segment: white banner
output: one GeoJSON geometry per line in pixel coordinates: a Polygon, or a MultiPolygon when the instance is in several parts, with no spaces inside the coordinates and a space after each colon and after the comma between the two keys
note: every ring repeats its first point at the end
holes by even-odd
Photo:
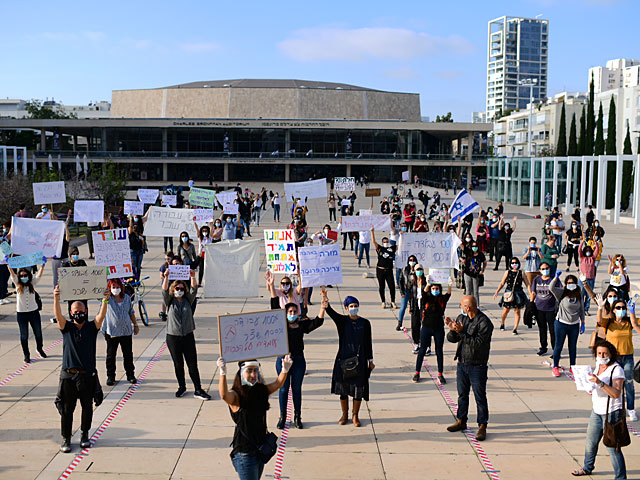
{"type": "Polygon", "coordinates": [[[355,190],[355,177],[336,177],[334,180],[334,191],[351,191],[355,190]]]}
{"type": "Polygon", "coordinates": [[[267,266],[273,273],[292,274],[297,272],[297,259],[296,255],[294,230],[288,229],[284,230],[264,230],[264,236],[267,266]]]}
{"type": "Polygon", "coordinates": [[[57,203],[66,203],[65,182],[63,181],[56,181],[54,182],[37,182],[32,184],[34,199],[34,204],[37,205],[57,203]]]}
{"type": "Polygon", "coordinates": [[[349,199],[342,199],[341,202],[341,206],[345,206],[347,207],[351,206],[351,200],[349,199]]]}
{"type": "Polygon", "coordinates": [[[205,245],[205,259],[204,290],[206,298],[234,298],[255,297],[259,296],[259,275],[261,242],[257,240],[231,240],[205,245]]]}
{"type": "Polygon", "coordinates": [[[120,278],[132,275],[131,257],[129,243],[128,230],[124,228],[119,229],[98,231],[92,232],[96,265],[107,266],[109,270],[108,278],[120,278]]]}
{"type": "Polygon", "coordinates": [[[288,338],[288,329],[285,310],[269,310],[260,312],[251,312],[229,315],[222,315],[218,317],[220,355],[228,362],[235,362],[245,360],[279,356],[285,354],[289,351],[288,338]]]}
{"type": "Polygon", "coordinates": [[[398,254],[396,260],[398,265],[406,265],[409,255],[415,255],[424,268],[459,268],[459,261],[457,253],[457,248],[462,242],[455,233],[446,233],[430,232],[428,233],[404,233],[400,235],[398,254]]]}
{"type": "Polygon", "coordinates": [[[305,199],[306,196],[310,199],[319,198],[327,198],[327,187],[326,178],[322,179],[302,182],[288,183],[284,183],[286,200],[291,203],[292,197],[295,198],[305,199]]]}
{"type": "Polygon", "coordinates": [[[55,220],[34,219],[18,217],[12,217],[12,226],[11,245],[15,254],[23,255],[42,251],[47,258],[60,257],[62,249],[63,241],[65,233],[64,222],[55,220]]]}
{"type": "Polygon", "coordinates": [[[298,249],[298,255],[300,263],[300,275],[303,288],[327,285],[338,285],[343,283],[341,264],[340,248],[339,244],[335,243],[330,245],[303,247],[298,249]]]}
{"type": "Polygon", "coordinates": [[[144,203],[140,201],[129,201],[125,200],[124,203],[124,214],[140,215],[140,216],[144,215],[144,203]]]}
{"type": "Polygon", "coordinates": [[[74,205],[73,216],[74,222],[102,222],[104,219],[104,202],[101,200],[75,200],[74,205]]]}
{"type": "Polygon", "coordinates": [[[162,205],[167,206],[176,206],[177,204],[177,195],[173,195],[163,194],[162,199],[162,205]]]}
{"type": "Polygon", "coordinates": [[[343,216],[341,227],[343,232],[351,232],[370,231],[373,226],[375,231],[390,231],[390,217],[387,215],[365,215],[363,216],[343,216]]]}
{"type": "Polygon", "coordinates": [[[190,280],[190,274],[191,270],[189,265],[169,265],[169,280],[190,280]]]}
{"type": "Polygon", "coordinates": [[[144,203],[154,205],[159,195],[159,190],[151,189],[147,189],[139,188],[138,191],[138,198],[144,203]]]}
{"type": "Polygon", "coordinates": [[[91,267],[85,266],[83,267],[62,267],[58,270],[58,274],[61,297],[61,301],[92,299],[102,298],[107,286],[107,269],[103,266],[97,266],[91,267]]]}
{"type": "Polygon", "coordinates": [[[198,236],[193,223],[194,209],[178,209],[154,206],[150,206],[149,213],[144,232],[145,236],[154,237],[179,237],[181,232],[186,231],[190,237],[195,239],[198,236]]]}

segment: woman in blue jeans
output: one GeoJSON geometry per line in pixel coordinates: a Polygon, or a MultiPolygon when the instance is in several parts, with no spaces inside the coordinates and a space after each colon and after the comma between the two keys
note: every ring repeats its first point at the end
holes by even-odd
{"type": "Polygon", "coordinates": [[[401,304],[399,312],[398,321],[396,328],[397,332],[401,330],[404,317],[410,298],[412,290],[410,287],[412,274],[414,266],[417,264],[417,257],[411,254],[408,258],[407,265],[402,269],[398,283],[401,295],[401,304]]]}
{"type": "MultiPolygon", "coordinates": [[[[553,367],[552,374],[556,377],[560,377],[559,361],[565,342],[568,338],[568,345],[570,361],[570,366],[575,365],[576,359],[577,345],[578,335],[585,332],[585,316],[584,305],[581,292],[578,286],[578,280],[575,275],[567,275],[564,287],[561,284],[558,286],[560,276],[563,271],[558,271],[549,285],[549,289],[556,299],[558,306],[554,325],[555,333],[555,341],[553,357],[553,367]]],[[[589,295],[592,295],[590,288],[586,285],[589,295]]]]}
{"type": "MultiPolygon", "coordinates": [[[[623,383],[625,378],[622,366],[618,363],[619,357],[618,352],[612,344],[599,338],[592,350],[596,361],[595,375],[591,373],[590,380],[594,385],[591,396],[593,407],[587,429],[587,434],[585,450],[585,460],[582,468],[573,471],[571,475],[578,476],[590,475],[594,469],[599,443],[603,436],[604,425],[607,418],[610,423],[614,424],[623,418],[624,413],[623,400],[623,383]]],[[[611,460],[616,480],[627,478],[625,461],[621,449],[607,447],[611,460]]]]}

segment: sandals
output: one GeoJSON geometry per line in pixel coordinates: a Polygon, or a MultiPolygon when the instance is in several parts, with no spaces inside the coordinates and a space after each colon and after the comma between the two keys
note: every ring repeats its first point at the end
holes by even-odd
{"type": "Polygon", "coordinates": [[[584,476],[591,475],[591,473],[588,473],[586,472],[581,468],[573,471],[570,473],[574,476],[584,476]]]}

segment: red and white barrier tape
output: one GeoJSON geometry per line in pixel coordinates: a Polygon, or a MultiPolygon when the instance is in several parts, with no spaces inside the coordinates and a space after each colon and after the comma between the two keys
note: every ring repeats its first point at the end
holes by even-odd
{"type": "MultiPolygon", "coordinates": [[[[8,383],[13,379],[18,376],[33,364],[35,360],[41,360],[42,358],[40,354],[32,359],[31,363],[26,363],[19,369],[0,382],[0,388],[8,383]]],[[[59,339],[43,350],[46,352],[50,351],[56,346],[62,342],[62,338],[59,339]]]]}
{"type": "MultiPolygon", "coordinates": [[[[495,469],[476,437],[474,432],[469,428],[467,427],[464,431],[476,453],[480,459],[482,464],[485,468],[484,473],[486,473],[494,480],[499,480],[498,470],[495,469]]],[[[448,406],[456,415],[458,407],[454,400],[452,399],[447,390],[439,381],[436,374],[426,360],[424,360],[423,365],[433,380],[448,406]]],[[[414,347],[416,346],[411,337],[407,332],[406,328],[403,328],[402,331],[414,347]]]]}
{"type": "Polygon", "coordinates": [[[275,464],[273,477],[277,480],[282,480],[282,470],[288,435],[292,418],[292,391],[290,386],[288,394],[286,418],[285,427],[282,431],[280,438],[277,452],[275,458],[275,464]]]}
{"type": "Polygon", "coordinates": [[[150,371],[167,348],[164,342],[160,349],[139,376],[137,381],[127,392],[114,408],[108,416],[90,439],[90,446],[84,449],[77,455],[64,472],[60,475],[59,479],[66,480],[77,467],[82,460],[87,456],[89,451],[112,422],[117,415],[139,387],[150,371]]]}

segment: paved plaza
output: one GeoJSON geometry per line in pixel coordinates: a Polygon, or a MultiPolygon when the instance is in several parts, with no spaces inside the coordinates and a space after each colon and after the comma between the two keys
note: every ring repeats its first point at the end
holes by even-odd
{"type": "MultiPolygon", "coordinates": [[[[428,373],[435,368],[435,355],[427,357],[420,384],[411,383],[416,359],[407,333],[395,331],[398,310],[381,309],[376,278],[365,278],[348,246],[342,257],[344,284],[329,290],[329,298],[335,310],[341,310],[344,297],[352,294],[360,300],[360,314],[372,322],[375,368],[370,381],[370,399],[361,410],[362,428],[337,425],[340,412],[338,398],[330,393],[331,372],[337,349],[337,330],[328,315],[323,326],[306,337],[307,372],[303,386],[303,430],[289,429],[279,478],[275,458],[265,468],[263,478],[311,479],[459,479],[567,479],[573,469],[582,467],[587,423],[591,408],[589,395],[578,390],[568,376],[553,377],[546,357],[538,357],[538,330],[519,326],[520,335],[512,336],[513,314],[507,319],[507,331],[498,331],[500,310],[493,295],[503,272],[488,268],[479,306],[494,322],[488,386],[490,417],[486,442],[477,443],[471,435],[447,432],[457,400],[453,344],[445,342],[445,376],[449,382],[440,388],[428,373]]],[[[264,251],[261,255],[260,298],[200,299],[195,316],[197,347],[203,386],[214,398],[207,402],[193,398],[189,379],[187,396],[174,398],[177,385],[170,356],[164,345],[165,325],[158,317],[161,296],[158,270],[164,258],[161,238],[151,238],[143,263],[143,276],[148,276],[146,301],[151,318],[149,327],[143,327],[133,343],[139,386],[128,385],[118,353],[118,384],[107,388],[104,361],[106,344],[98,338],[98,369],[106,400],[95,411],[91,435],[99,428],[99,436],[87,455],[79,456],[79,432],[72,438],[73,453],[60,453],[60,417],[53,403],[58,386],[62,347],[58,326],[48,322],[53,312],[51,268],[48,264],[38,289],[43,299],[43,336],[49,357],[24,367],[15,313],[15,301],[0,308],[0,478],[55,480],[66,472],[79,479],[237,479],[229,457],[233,426],[227,405],[218,398],[218,344],[217,315],[269,309],[269,298],[264,283],[264,251]]],[[[624,253],[633,282],[639,263],[637,232],[629,225],[615,225],[605,220],[604,254],[596,285],[606,278],[606,254],[624,253]]],[[[505,217],[519,216],[513,240],[514,253],[522,253],[530,235],[541,236],[541,220],[532,218],[541,210],[506,205],[505,217]]],[[[640,478],[640,434],[635,431],[631,445],[624,450],[629,478],[640,478]]],[[[329,217],[324,200],[309,200],[310,233],[319,230],[329,217]]],[[[596,316],[587,317],[587,332],[578,339],[578,364],[593,363],[587,347],[596,316]]],[[[612,467],[603,445],[592,478],[612,478],[612,467]]],[[[285,223],[275,224],[270,208],[252,234],[259,239],[263,228],[283,228],[285,223]]],[[[276,394],[271,397],[268,425],[277,435],[278,402],[276,394]]],[[[455,288],[446,315],[458,315],[461,291],[455,288]]],[[[261,360],[267,381],[275,379],[275,359],[261,360]]],[[[369,208],[370,202],[359,188],[356,208],[369,208]]],[[[317,314],[320,302],[319,288],[312,300],[310,315],[317,314]]],[[[471,399],[469,425],[475,433],[476,409],[471,399]]],[[[484,207],[489,206],[482,192],[471,192],[484,207]]],[[[98,301],[91,301],[89,316],[97,314],[98,301]]],[[[81,407],[77,406],[74,428],[79,428],[81,407]]],[[[89,258],[86,244],[80,247],[81,258],[89,258]]],[[[287,207],[283,205],[282,220],[290,220],[287,207]]],[[[265,186],[283,192],[282,183],[265,186]]],[[[568,367],[566,351],[560,365],[568,367]]],[[[229,365],[229,375],[235,375],[235,365],[229,365]]],[[[452,191],[442,199],[450,204],[452,191]]],[[[382,185],[383,193],[389,193],[390,185],[382,185]]],[[[404,326],[411,326],[408,311],[404,326]]],[[[29,346],[35,352],[32,332],[29,346]]],[[[252,184],[248,187],[259,190],[262,185],[252,184]]],[[[640,431],[640,421],[631,425],[640,431]]]]}

